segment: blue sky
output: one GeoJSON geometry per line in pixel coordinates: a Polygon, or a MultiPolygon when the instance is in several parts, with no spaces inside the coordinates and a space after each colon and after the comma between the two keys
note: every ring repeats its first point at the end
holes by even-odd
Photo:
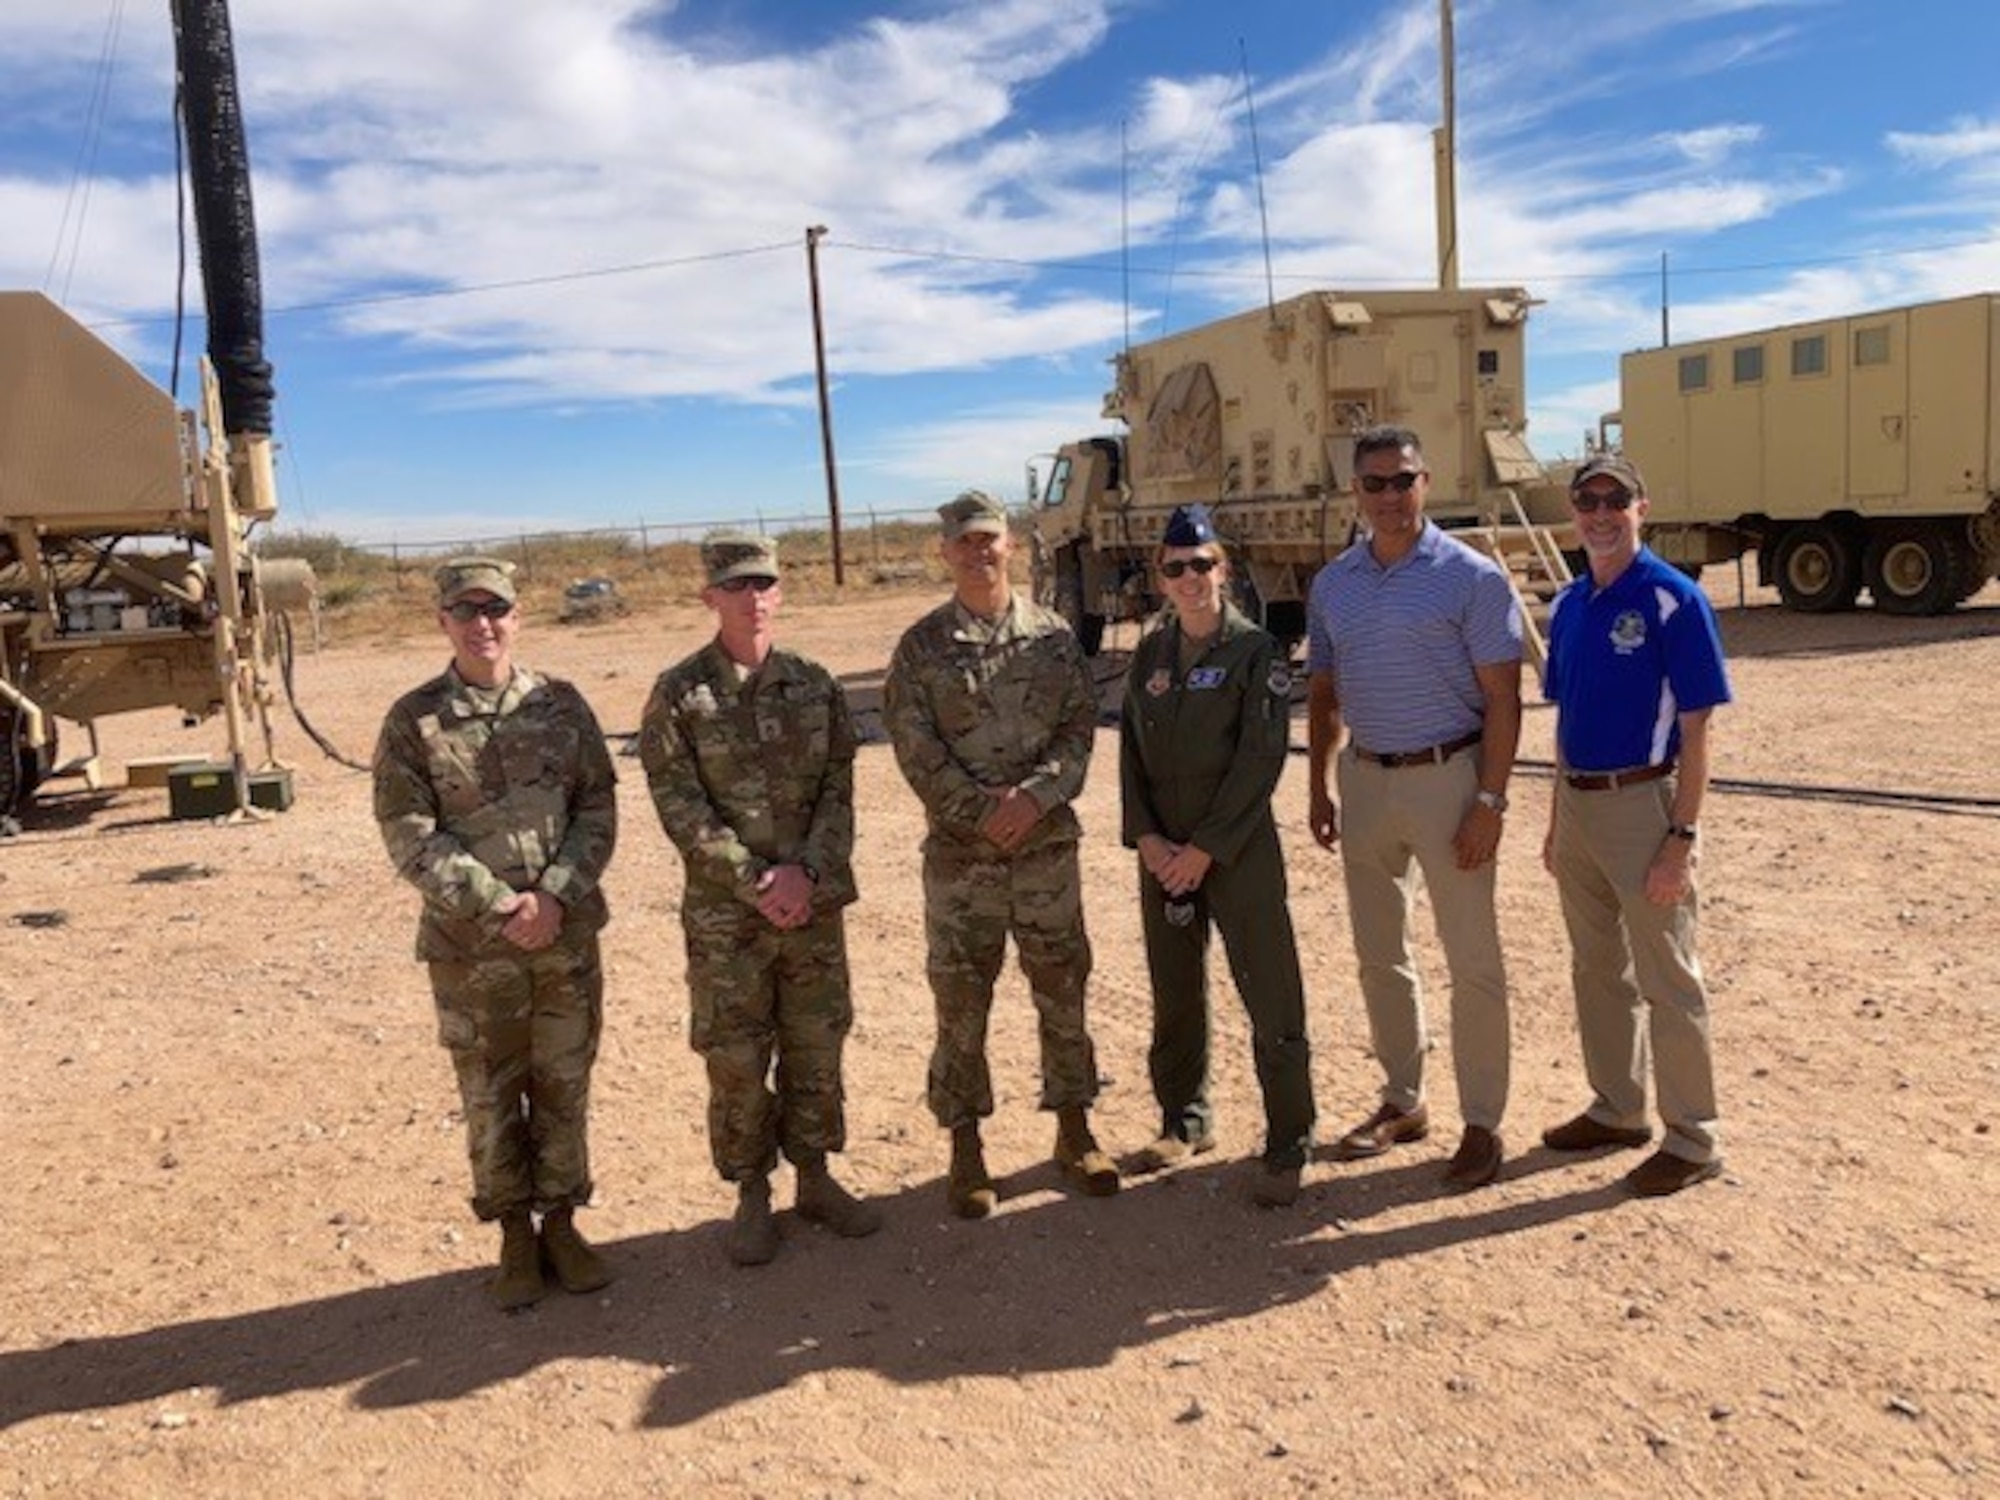
{"type": "MultiPolygon", "coordinates": [[[[842,496],[849,516],[930,505],[973,483],[1018,499],[1028,456],[1092,431],[1119,344],[1261,304],[1266,278],[1242,65],[1248,60],[1277,292],[1429,284],[1436,271],[1428,141],[1440,109],[1434,0],[465,0],[234,0],[265,267],[269,352],[278,369],[282,526],[416,542],[551,527],[811,515],[825,506],[803,244],[806,225],[828,226],[820,251],[842,496]]],[[[1668,256],[1675,336],[1687,338],[2000,286],[2000,8],[1941,0],[1462,0],[1456,9],[1463,282],[1525,285],[1544,300],[1531,327],[1531,441],[1544,458],[1575,452],[1595,414],[1616,404],[1616,354],[1658,340],[1661,254],[1668,256]]],[[[170,40],[164,0],[7,0],[0,8],[0,285],[46,289],[165,384],[176,279],[170,40]]]]}

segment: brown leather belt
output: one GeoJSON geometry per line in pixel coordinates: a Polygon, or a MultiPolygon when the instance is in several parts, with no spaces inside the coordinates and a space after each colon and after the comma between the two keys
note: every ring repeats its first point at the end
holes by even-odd
{"type": "Polygon", "coordinates": [[[1668,762],[1624,771],[1601,773],[1566,773],[1565,780],[1571,788],[1584,791],[1608,790],[1653,781],[1673,773],[1676,768],[1675,762],[1668,762]]]}
{"type": "Polygon", "coordinates": [[[1355,745],[1355,754],[1362,760],[1387,768],[1442,764],[1452,756],[1481,742],[1482,733],[1476,731],[1458,739],[1417,751],[1394,753],[1377,753],[1355,745]]]}

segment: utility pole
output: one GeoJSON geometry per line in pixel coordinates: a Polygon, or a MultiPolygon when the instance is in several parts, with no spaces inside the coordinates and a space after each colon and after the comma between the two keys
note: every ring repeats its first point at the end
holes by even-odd
{"type": "Polygon", "coordinates": [[[1442,125],[1433,134],[1438,270],[1438,283],[1441,291],[1458,289],[1458,254],[1456,157],[1455,42],[1451,0],[1440,0],[1440,46],[1442,125]]]}
{"type": "Polygon", "coordinates": [[[817,250],[819,241],[829,232],[825,225],[807,227],[805,232],[824,466],[827,486],[832,561],[835,587],[844,587],[845,582],[840,503],[834,449],[817,250]]]}

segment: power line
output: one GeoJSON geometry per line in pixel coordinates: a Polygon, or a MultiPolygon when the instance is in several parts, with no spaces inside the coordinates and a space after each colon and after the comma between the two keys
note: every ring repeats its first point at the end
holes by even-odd
{"type": "MultiPolygon", "coordinates": [[[[721,251],[574,270],[537,276],[433,288],[419,288],[289,304],[266,309],[269,315],[341,310],[377,305],[450,299],[498,291],[516,290],[575,283],[756,256],[795,249],[791,241],[721,251]]],[[[98,328],[137,326],[171,321],[171,314],[98,321],[90,326],[98,328]]]]}
{"type": "MultiPolygon", "coordinates": [[[[586,268],[497,281],[366,294],[281,305],[267,310],[269,315],[332,311],[401,303],[449,300],[493,292],[562,285],[795,251],[795,243],[789,240],[713,252],[586,268]]],[[[1255,282],[1265,274],[1258,271],[1129,265],[1117,261],[1042,260],[871,242],[827,239],[821,243],[830,248],[906,261],[984,266],[1034,272],[1114,277],[1198,278],[1218,282],[1255,282]]],[[[1758,262],[1675,267],[1675,278],[1717,277],[1894,259],[2000,245],[2000,236],[1984,236],[1930,244],[1758,262]]],[[[1530,273],[1486,278],[1495,285],[1579,284],[1650,280],[1657,272],[1651,267],[1619,271],[1530,273]]],[[[1302,285],[1388,290],[1430,286],[1421,278],[1357,277],[1318,272],[1275,272],[1274,280],[1302,285]]],[[[172,321],[172,314],[97,320],[92,328],[142,326],[172,321]]]]}

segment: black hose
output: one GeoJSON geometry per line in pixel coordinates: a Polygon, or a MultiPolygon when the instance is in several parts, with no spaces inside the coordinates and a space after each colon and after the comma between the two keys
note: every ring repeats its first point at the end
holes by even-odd
{"type": "Polygon", "coordinates": [[[306,735],[329,758],[341,765],[362,772],[370,772],[372,767],[346,756],[308,720],[298,701],[294,678],[295,645],[293,628],[288,613],[276,612],[270,616],[276,623],[278,637],[280,674],[293,715],[306,735]]]}

